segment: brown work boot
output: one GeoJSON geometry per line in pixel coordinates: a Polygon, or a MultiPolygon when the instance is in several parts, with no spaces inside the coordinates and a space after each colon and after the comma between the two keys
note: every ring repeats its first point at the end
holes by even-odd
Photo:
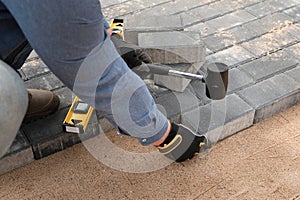
{"type": "Polygon", "coordinates": [[[60,103],[59,97],[57,95],[50,91],[33,89],[28,89],[28,98],[29,96],[28,107],[27,112],[24,119],[24,122],[28,122],[34,120],[45,117],[57,111],[60,103]]]}

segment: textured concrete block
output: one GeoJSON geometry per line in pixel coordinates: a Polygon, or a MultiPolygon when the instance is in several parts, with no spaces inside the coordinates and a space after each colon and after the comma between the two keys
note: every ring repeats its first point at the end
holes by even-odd
{"type": "Polygon", "coordinates": [[[184,92],[185,93],[169,92],[161,95],[157,98],[155,100],[158,107],[169,119],[179,122],[181,114],[196,108],[202,105],[203,103],[198,99],[196,94],[192,87],[189,86],[184,92]]]}
{"type": "Polygon", "coordinates": [[[200,7],[200,6],[212,1],[213,0],[201,0],[203,1],[195,0],[189,0],[188,4],[186,1],[170,1],[164,4],[158,6],[152,7],[142,12],[144,16],[152,16],[154,12],[155,13],[159,13],[161,15],[170,15],[179,14],[188,11],[193,8],[196,7],[200,7]]]}
{"type": "Polygon", "coordinates": [[[299,60],[300,62],[300,43],[293,45],[283,50],[285,51],[294,57],[294,58],[299,60]]]}
{"type": "Polygon", "coordinates": [[[260,3],[246,8],[247,11],[254,15],[258,17],[261,17],[275,12],[283,10],[292,6],[296,4],[296,1],[292,0],[288,1],[282,0],[267,0],[260,3]]]}
{"type": "MultiPolygon", "coordinates": [[[[154,82],[158,85],[164,86],[165,87],[173,91],[179,92],[183,92],[191,81],[190,79],[184,79],[186,78],[168,76],[160,75],[156,75],[155,73],[154,78],[154,82]]],[[[198,72],[201,67],[204,64],[202,63],[196,63],[192,65],[190,64],[184,64],[170,65],[172,66],[171,68],[175,70],[182,71],[190,73],[194,73],[198,72]]]]}
{"type": "Polygon", "coordinates": [[[255,0],[241,1],[223,0],[221,1],[217,1],[211,4],[210,6],[220,11],[222,15],[226,14],[226,13],[241,9],[245,7],[247,7],[257,3],[260,0],[255,0]]]}
{"type": "Polygon", "coordinates": [[[0,159],[0,175],[1,175],[8,172],[12,170],[20,167],[30,163],[34,161],[33,155],[31,147],[28,148],[23,150],[22,151],[11,154],[0,159]]]}
{"type": "Polygon", "coordinates": [[[218,10],[213,7],[215,6],[209,5],[203,5],[205,6],[198,7],[189,11],[189,13],[195,17],[196,18],[202,21],[206,21],[210,19],[214,18],[222,14],[221,13],[219,10],[218,10]]]}
{"type": "Polygon", "coordinates": [[[30,79],[34,77],[40,76],[49,72],[50,71],[46,65],[39,59],[35,59],[37,60],[32,60],[28,62],[25,63],[21,68],[24,73],[26,77],[26,79],[30,79]]]}
{"type": "Polygon", "coordinates": [[[224,99],[219,101],[213,101],[210,103],[197,109],[193,109],[193,110],[182,115],[182,123],[200,134],[204,134],[208,136],[209,140],[214,143],[221,139],[222,139],[231,135],[252,125],[254,116],[254,109],[239,97],[234,94],[228,96],[224,99]]]}
{"type": "Polygon", "coordinates": [[[245,64],[240,66],[239,67],[239,68],[247,73],[256,81],[260,81],[274,75],[274,74],[282,72],[292,68],[296,66],[298,63],[293,57],[284,52],[281,51],[276,53],[265,56],[261,58],[245,64]]]}
{"type": "Polygon", "coordinates": [[[254,55],[250,52],[244,48],[240,46],[234,46],[232,47],[208,56],[207,59],[208,62],[219,62],[224,63],[229,66],[234,66],[242,62],[244,62],[253,58],[254,58],[254,55]]]}
{"type": "MultiPolygon", "coordinates": [[[[147,33],[139,34],[139,40],[140,46],[146,49],[146,51],[151,57],[154,63],[172,64],[173,63],[193,63],[193,65],[183,64],[185,65],[172,66],[177,70],[186,72],[193,73],[197,72],[203,64],[205,60],[205,56],[206,49],[204,46],[199,33],[189,32],[162,32],[160,33],[147,33]],[[190,66],[187,68],[184,66],[190,66]]],[[[186,79],[175,77],[156,75],[154,75],[154,80],[156,84],[164,86],[174,91],[183,92],[184,90],[191,81],[186,79]]]]}
{"type": "Polygon", "coordinates": [[[23,132],[24,131],[19,130],[10,148],[6,154],[7,155],[12,154],[16,152],[21,151],[28,148],[29,146],[30,148],[30,145],[26,137],[23,132]]]}
{"type": "Polygon", "coordinates": [[[204,37],[205,37],[212,34],[216,32],[216,29],[212,27],[208,26],[205,22],[203,23],[198,23],[194,25],[184,29],[185,31],[200,32],[203,38],[204,37]]]}
{"type": "Polygon", "coordinates": [[[300,83],[300,66],[299,66],[295,68],[284,73],[287,75],[291,77],[299,83],[300,83]]]}
{"type": "Polygon", "coordinates": [[[250,22],[243,24],[249,31],[251,33],[255,36],[260,36],[263,34],[274,31],[276,29],[280,29],[283,27],[288,25],[288,23],[294,21],[292,20],[294,19],[289,16],[282,13],[273,13],[275,14],[268,15],[266,16],[250,22]]]}
{"type": "Polygon", "coordinates": [[[295,21],[299,22],[300,20],[300,5],[297,6],[292,8],[284,11],[284,13],[292,17],[295,21]]]}
{"type": "Polygon", "coordinates": [[[243,99],[256,109],[255,118],[255,123],[272,116],[277,113],[293,105],[299,101],[299,93],[298,84],[295,80],[288,76],[284,74],[280,74],[261,82],[247,88],[237,93],[243,98],[243,99]]]}
{"type": "Polygon", "coordinates": [[[31,145],[36,145],[47,141],[60,136],[63,134],[62,124],[68,111],[68,107],[64,109],[59,111],[47,117],[27,124],[23,124],[22,126],[22,130],[23,130],[31,145]]]}
{"type": "Polygon", "coordinates": [[[157,33],[145,33],[139,34],[139,44],[151,57],[154,63],[168,64],[185,63],[200,63],[205,61],[206,49],[202,40],[200,33],[190,32],[161,32],[157,33]]]}
{"type": "Polygon", "coordinates": [[[144,15],[134,15],[125,19],[124,26],[124,39],[129,42],[135,44],[139,44],[138,41],[138,34],[141,33],[153,32],[170,31],[180,31],[184,30],[181,16],[177,15],[167,16],[149,16],[145,17],[144,15]]]}
{"type": "Polygon", "coordinates": [[[35,51],[33,50],[28,57],[26,61],[26,62],[32,60],[40,58],[39,57],[35,51]]]}
{"type": "Polygon", "coordinates": [[[231,93],[237,91],[250,85],[255,83],[253,79],[254,78],[252,78],[244,72],[236,68],[229,70],[228,77],[229,75],[228,86],[227,93],[231,93]]]}
{"type": "Polygon", "coordinates": [[[68,108],[61,110],[54,114],[47,117],[43,119],[38,120],[28,124],[23,124],[22,128],[30,143],[32,145],[34,157],[35,159],[39,159],[45,157],[54,153],[62,150],[80,142],[81,141],[95,136],[100,133],[98,123],[98,121],[94,113],[88,126],[87,130],[84,134],[76,135],[78,134],[67,133],[63,132],[62,125],[64,119],[68,111],[68,108]]]}
{"type": "Polygon", "coordinates": [[[183,13],[180,14],[180,15],[182,19],[183,25],[185,27],[193,25],[200,22],[198,18],[192,17],[194,16],[186,12],[183,13]]]}
{"type": "Polygon", "coordinates": [[[64,85],[55,75],[51,73],[52,74],[47,74],[39,77],[33,78],[25,82],[26,87],[29,88],[37,89],[52,90],[60,88],[64,86],[64,85]]]}
{"type": "Polygon", "coordinates": [[[266,34],[258,38],[252,40],[248,42],[241,44],[241,46],[248,50],[257,56],[260,56],[265,54],[282,48],[297,41],[296,37],[289,33],[289,30],[292,31],[289,27],[285,27],[280,30],[276,30],[266,34]]]}
{"type": "Polygon", "coordinates": [[[240,10],[235,12],[216,18],[206,22],[208,26],[210,26],[216,28],[217,30],[221,30],[228,29],[232,27],[237,26],[255,19],[255,16],[251,15],[251,14],[244,10],[240,10]]]}
{"type": "Polygon", "coordinates": [[[33,161],[34,160],[32,150],[30,145],[22,131],[19,131],[14,141],[9,150],[4,157],[0,158],[0,175],[4,173],[8,172],[14,169],[27,164],[33,161]]]}

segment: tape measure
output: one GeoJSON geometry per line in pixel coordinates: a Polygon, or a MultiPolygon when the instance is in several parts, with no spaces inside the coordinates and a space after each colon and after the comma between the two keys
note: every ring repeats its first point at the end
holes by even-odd
{"type": "MultiPolygon", "coordinates": [[[[94,110],[94,108],[90,106],[86,103],[82,101],[77,97],[75,97],[63,123],[63,131],[66,132],[70,133],[83,134],[86,130],[94,110]]],[[[123,37],[123,19],[113,19],[110,25],[111,31],[112,29],[113,34],[117,34],[121,36],[122,39],[123,37]]]]}

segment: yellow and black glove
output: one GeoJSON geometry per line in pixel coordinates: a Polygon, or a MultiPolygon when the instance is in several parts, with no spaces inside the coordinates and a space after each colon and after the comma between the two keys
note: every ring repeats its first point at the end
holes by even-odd
{"type": "Polygon", "coordinates": [[[158,150],[168,158],[177,162],[181,162],[191,158],[195,155],[199,153],[200,149],[208,147],[208,143],[207,138],[203,135],[196,135],[188,128],[181,124],[177,124],[173,123],[171,125],[171,130],[168,137],[166,139],[161,145],[157,146],[158,150]]]}
{"type": "Polygon", "coordinates": [[[113,34],[111,37],[111,39],[115,46],[118,52],[127,64],[128,65],[130,69],[132,69],[136,67],[141,65],[143,63],[152,63],[151,57],[140,47],[134,44],[128,43],[123,40],[118,34],[113,34]]]}

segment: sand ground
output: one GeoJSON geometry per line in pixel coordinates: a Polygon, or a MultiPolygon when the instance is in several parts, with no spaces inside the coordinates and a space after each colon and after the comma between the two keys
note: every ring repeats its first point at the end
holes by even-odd
{"type": "MultiPolygon", "coordinates": [[[[91,156],[84,146],[80,144],[68,149],[13,171],[4,175],[0,176],[0,199],[120,199],[241,199],[279,199],[300,200],[300,104],[281,113],[231,137],[224,140],[215,145],[206,157],[193,159],[180,164],[174,163],[162,169],[153,172],[138,174],[128,173],[117,171],[105,166],[91,156]]],[[[111,138],[118,138],[116,143],[125,140],[125,144],[135,148],[137,144],[122,137],[115,136],[111,138]]]]}

